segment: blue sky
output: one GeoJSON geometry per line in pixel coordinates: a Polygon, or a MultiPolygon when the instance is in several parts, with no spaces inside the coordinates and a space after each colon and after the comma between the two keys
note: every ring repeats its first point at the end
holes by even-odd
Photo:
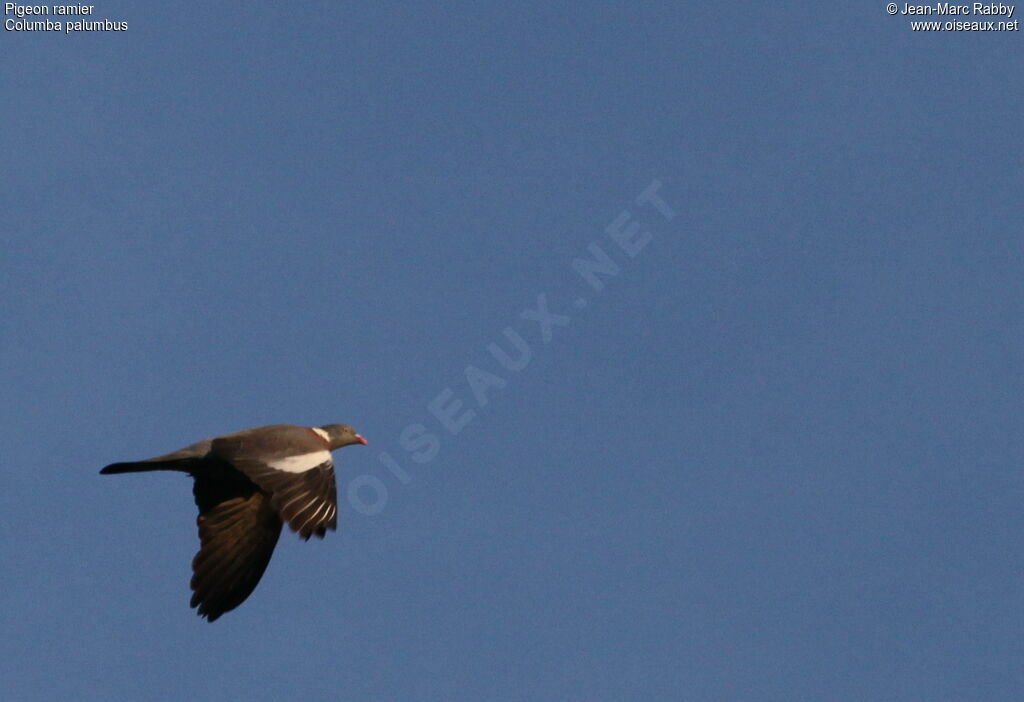
{"type": "Polygon", "coordinates": [[[1022,305],[1024,294],[1021,205],[1021,33],[914,32],[880,3],[424,3],[367,7],[337,2],[199,4],[171,2],[97,4],[94,17],[128,22],[127,32],[70,35],[4,31],[0,144],[3,424],[0,680],[10,699],[603,700],[1013,700],[1022,693],[1022,305]],[[242,607],[209,625],[188,609],[189,564],[197,546],[189,480],[176,473],[99,477],[103,464],[153,456],[208,436],[276,422],[354,424],[372,443],[339,452],[340,528],[321,543],[284,535],[261,586],[242,607]],[[524,368],[503,368],[487,346],[514,352],[513,338],[530,350],[524,368]],[[597,291],[573,262],[595,259],[594,245],[607,257],[597,291]],[[402,432],[432,434],[437,452],[409,451],[402,432]],[[454,434],[430,405],[470,420],[454,434]],[[535,319],[539,296],[555,319],[535,319]],[[637,198],[654,186],[663,205],[637,198]]]}

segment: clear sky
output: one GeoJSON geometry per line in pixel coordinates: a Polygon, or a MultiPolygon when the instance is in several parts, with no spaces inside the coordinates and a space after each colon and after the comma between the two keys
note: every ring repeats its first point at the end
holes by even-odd
{"type": "Polygon", "coordinates": [[[1024,529],[1022,140],[1022,32],[915,32],[881,2],[583,3],[201,3],[99,2],[91,18],[128,22],[126,32],[2,32],[0,155],[3,431],[0,483],[0,688],[10,700],[1018,700],[1024,690],[1024,529]],[[372,444],[339,451],[340,530],[306,544],[287,532],[254,596],[212,625],[188,609],[190,562],[197,547],[190,480],[176,473],[100,477],[103,464],[161,454],[202,438],[269,423],[352,423],[372,444]]]}

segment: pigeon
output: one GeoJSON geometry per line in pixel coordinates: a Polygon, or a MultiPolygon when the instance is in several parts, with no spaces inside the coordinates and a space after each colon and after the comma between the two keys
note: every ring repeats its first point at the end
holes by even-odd
{"type": "Polygon", "coordinates": [[[253,592],[268,565],[284,522],[305,541],[314,535],[322,539],[328,529],[337,529],[337,496],[331,451],[345,446],[369,443],[350,426],[341,424],[310,427],[283,424],[254,428],[202,441],[169,454],[137,462],[114,463],[100,470],[101,475],[166,470],[185,472],[194,479],[193,493],[199,510],[198,523],[200,549],[192,561],[191,607],[210,622],[241,605],[253,592]]]}

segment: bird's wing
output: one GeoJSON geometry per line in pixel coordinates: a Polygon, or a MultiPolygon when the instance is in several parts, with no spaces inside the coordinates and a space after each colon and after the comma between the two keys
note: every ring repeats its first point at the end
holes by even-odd
{"type": "Polygon", "coordinates": [[[270,495],[271,503],[284,521],[288,523],[291,529],[307,540],[314,535],[323,538],[327,529],[337,529],[337,497],[334,471],[330,452],[325,450],[317,453],[273,461],[240,458],[232,461],[232,465],[270,495]]]}
{"type": "Polygon", "coordinates": [[[309,429],[293,426],[276,426],[265,430],[245,432],[215,439],[211,447],[211,454],[229,464],[270,495],[271,503],[291,529],[307,540],[313,535],[323,538],[327,529],[335,529],[337,522],[337,500],[332,455],[325,442],[309,429]]]}
{"type": "Polygon", "coordinates": [[[247,480],[227,481],[196,476],[194,490],[195,498],[200,511],[197,521],[201,546],[193,561],[192,595],[191,606],[198,607],[198,613],[212,621],[244,602],[259,582],[270,560],[283,524],[268,497],[247,480]]]}
{"type": "Polygon", "coordinates": [[[337,501],[332,456],[325,443],[310,430],[299,427],[272,427],[275,431],[248,432],[214,439],[210,453],[217,459],[229,464],[270,496],[271,503],[291,528],[307,540],[314,534],[322,538],[328,528],[335,529],[337,521],[337,501]]]}

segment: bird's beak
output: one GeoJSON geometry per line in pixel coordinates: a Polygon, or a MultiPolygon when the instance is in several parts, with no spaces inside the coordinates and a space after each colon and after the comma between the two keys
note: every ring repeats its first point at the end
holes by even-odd
{"type": "Polygon", "coordinates": [[[357,435],[356,433],[355,438],[357,442],[364,445],[368,445],[368,441],[365,438],[358,434],[357,435]]]}

